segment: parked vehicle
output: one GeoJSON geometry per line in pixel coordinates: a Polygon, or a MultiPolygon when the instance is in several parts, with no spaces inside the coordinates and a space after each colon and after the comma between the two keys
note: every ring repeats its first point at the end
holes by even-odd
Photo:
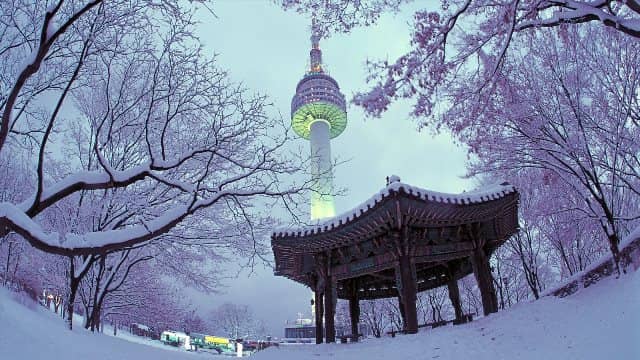
{"type": "Polygon", "coordinates": [[[177,346],[182,346],[188,341],[189,337],[188,335],[182,332],[168,330],[162,332],[160,339],[163,343],[169,345],[179,347],[177,346]]]}
{"type": "Polygon", "coordinates": [[[219,353],[225,353],[234,352],[235,348],[234,344],[231,340],[227,338],[219,337],[198,333],[190,333],[190,340],[191,344],[201,349],[211,349],[215,350],[219,353]]]}

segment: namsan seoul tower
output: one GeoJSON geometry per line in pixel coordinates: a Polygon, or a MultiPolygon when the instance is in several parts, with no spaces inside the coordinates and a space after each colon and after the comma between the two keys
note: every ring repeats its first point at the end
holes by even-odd
{"type": "Polygon", "coordinates": [[[312,28],[310,59],[310,66],[303,78],[298,83],[291,104],[292,127],[299,136],[310,141],[311,151],[312,194],[311,201],[311,221],[335,216],[335,207],[333,199],[333,179],[330,140],[341,134],[346,127],[347,120],[345,96],[341,93],[337,82],[323,70],[322,55],[319,45],[321,34],[314,20],[312,28]]]}

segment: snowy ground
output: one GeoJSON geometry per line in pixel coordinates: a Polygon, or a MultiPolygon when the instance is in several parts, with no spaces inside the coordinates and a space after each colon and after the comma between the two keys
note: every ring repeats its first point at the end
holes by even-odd
{"type": "MultiPolygon", "coordinates": [[[[546,297],[538,301],[520,304],[509,310],[459,326],[450,326],[394,338],[370,339],[354,344],[283,346],[266,350],[253,355],[254,360],[345,359],[388,360],[393,358],[408,359],[471,359],[475,360],[524,359],[539,359],[546,360],[563,359],[598,360],[640,359],[640,271],[618,279],[608,278],[567,298],[546,297]]],[[[0,289],[0,359],[84,359],[101,360],[130,359],[143,360],[224,358],[206,353],[186,353],[167,346],[153,347],[154,343],[132,336],[122,338],[95,334],[79,329],[69,332],[65,330],[63,322],[54,314],[35,304],[0,289]]]]}
{"type": "Polygon", "coordinates": [[[28,299],[23,299],[0,287],[0,360],[38,360],[42,359],[69,360],[81,359],[102,360],[194,360],[211,358],[223,359],[228,357],[217,356],[207,353],[192,353],[182,352],[170,346],[162,346],[157,343],[133,336],[122,338],[90,333],[79,327],[72,332],[65,330],[63,321],[55,314],[34,303],[28,299]],[[130,341],[135,339],[138,343],[130,341]]]}
{"type": "Polygon", "coordinates": [[[334,360],[349,359],[383,360],[396,359],[468,359],[479,360],[520,359],[553,360],[557,359],[604,360],[640,359],[640,271],[618,279],[608,278],[567,298],[546,297],[535,302],[519,304],[512,308],[465,325],[444,327],[394,338],[369,339],[357,344],[333,344],[272,348],[256,354],[252,359],[259,360],[330,359],[334,360]]]}

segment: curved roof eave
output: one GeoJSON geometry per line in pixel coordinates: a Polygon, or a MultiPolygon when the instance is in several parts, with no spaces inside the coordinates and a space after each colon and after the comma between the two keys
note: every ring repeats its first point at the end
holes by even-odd
{"type": "Polygon", "coordinates": [[[464,205],[472,205],[484,203],[502,198],[512,193],[517,193],[514,186],[506,182],[498,183],[472,191],[458,194],[452,194],[433,191],[412,186],[408,184],[397,181],[391,183],[369,199],[356,207],[342,214],[332,218],[324,219],[316,224],[296,229],[283,229],[277,230],[272,233],[272,238],[275,239],[289,237],[304,237],[310,235],[315,235],[330,231],[346,225],[350,223],[371,211],[386,198],[395,193],[402,194],[406,194],[426,202],[433,202],[445,204],[464,205]]]}

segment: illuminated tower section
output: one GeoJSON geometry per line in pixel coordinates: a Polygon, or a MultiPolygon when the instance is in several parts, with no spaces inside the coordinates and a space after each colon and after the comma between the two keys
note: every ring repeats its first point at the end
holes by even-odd
{"type": "Polygon", "coordinates": [[[296,86],[296,93],[293,97],[291,105],[292,121],[292,127],[299,136],[310,141],[311,149],[312,194],[311,201],[311,219],[315,220],[335,216],[335,208],[333,198],[333,178],[330,139],[335,138],[343,132],[347,124],[345,96],[339,90],[338,83],[322,69],[322,55],[319,46],[320,34],[313,26],[313,35],[311,36],[312,48],[310,52],[310,68],[296,86]]]}

